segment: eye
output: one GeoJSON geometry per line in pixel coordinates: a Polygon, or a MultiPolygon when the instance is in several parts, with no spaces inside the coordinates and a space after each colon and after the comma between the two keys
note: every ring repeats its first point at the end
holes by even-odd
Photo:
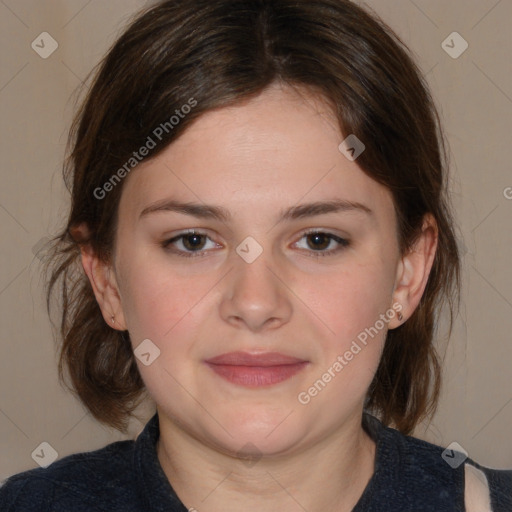
{"type": "Polygon", "coordinates": [[[321,256],[328,256],[336,254],[350,245],[349,241],[343,238],[337,236],[331,233],[315,230],[304,233],[301,239],[306,239],[307,246],[306,249],[314,257],[321,256]],[[324,250],[327,248],[334,245],[334,247],[329,250],[324,250]]]}
{"type": "MultiPolygon", "coordinates": [[[[210,239],[206,233],[191,230],[184,233],[181,233],[161,244],[163,248],[181,257],[198,257],[207,255],[207,250],[219,246],[210,239]],[[207,239],[214,245],[207,248],[207,239]]],[[[312,257],[334,255],[350,245],[349,241],[330,233],[317,230],[313,230],[303,234],[301,239],[306,239],[307,246],[305,249],[312,257]],[[330,247],[333,247],[329,250],[324,250],[330,247]]]]}
{"type": "Polygon", "coordinates": [[[211,241],[215,247],[217,244],[210,240],[207,234],[192,230],[179,234],[171,239],[163,242],[162,247],[182,257],[197,257],[206,255],[205,250],[209,248],[204,246],[207,239],[211,241]]]}

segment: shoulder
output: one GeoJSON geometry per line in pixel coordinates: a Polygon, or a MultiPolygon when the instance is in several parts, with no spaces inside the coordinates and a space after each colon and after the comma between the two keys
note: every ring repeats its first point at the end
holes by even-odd
{"type": "Polygon", "coordinates": [[[492,512],[512,512],[512,470],[499,470],[483,466],[469,457],[464,453],[455,449],[444,448],[413,437],[404,436],[412,454],[411,459],[418,463],[418,470],[425,474],[431,475],[438,480],[445,481],[447,472],[453,474],[459,471],[463,477],[462,484],[465,492],[468,486],[468,474],[471,473],[481,480],[484,488],[488,488],[492,512]],[[479,472],[470,471],[474,468],[479,472]]]}
{"type": "Polygon", "coordinates": [[[418,491],[412,494],[421,494],[420,490],[430,494],[437,493],[441,499],[457,488],[463,489],[464,477],[460,464],[450,464],[451,460],[443,458],[444,448],[418,438],[406,435],[393,428],[385,426],[376,418],[366,413],[365,418],[365,425],[370,435],[375,441],[377,446],[376,459],[376,470],[388,484],[400,485],[409,489],[418,491]]]}
{"type": "Polygon", "coordinates": [[[0,488],[0,511],[5,512],[41,512],[67,510],[78,512],[87,510],[104,511],[112,510],[108,503],[113,505],[119,497],[115,495],[123,492],[123,500],[129,503],[130,497],[125,495],[137,487],[133,485],[132,456],[134,441],[118,441],[98,450],[69,455],[55,462],[47,468],[37,468],[14,475],[5,480],[0,488]]]}
{"type": "MultiPolygon", "coordinates": [[[[377,453],[376,468],[380,474],[379,482],[383,482],[388,488],[392,486],[397,499],[408,510],[464,510],[466,478],[466,465],[470,465],[478,469],[485,475],[490,492],[493,512],[512,511],[512,470],[494,470],[480,465],[460,451],[448,449],[417,438],[403,434],[392,428],[383,426],[375,417],[368,418],[370,432],[377,441],[377,453]]],[[[385,490],[382,485],[382,493],[391,494],[385,490]]]]}
{"type": "Polygon", "coordinates": [[[462,457],[454,457],[453,462],[442,447],[414,437],[404,435],[393,429],[387,429],[388,434],[393,437],[398,451],[404,479],[408,482],[411,487],[418,490],[418,495],[434,495],[440,502],[444,500],[461,500],[463,496],[464,483],[463,462],[462,457]]]}
{"type": "Polygon", "coordinates": [[[482,482],[485,488],[487,488],[490,496],[491,508],[492,512],[508,512],[512,511],[512,470],[504,470],[492,469],[481,465],[469,459],[469,464],[478,471],[474,472],[482,482]]]}

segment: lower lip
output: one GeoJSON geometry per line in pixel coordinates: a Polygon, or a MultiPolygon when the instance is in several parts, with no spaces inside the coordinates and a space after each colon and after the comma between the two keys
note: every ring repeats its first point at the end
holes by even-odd
{"type": "Polygon", "coordinates": [[[295,363],[295,364],[272,366],[265,367],[257,366],[246,366],[220,365],[207,363],[210,368],[219,376],[232,383],[247,387],[255,388],[274,385],[289,379],[304,369],[308,362],[295,363]]]}

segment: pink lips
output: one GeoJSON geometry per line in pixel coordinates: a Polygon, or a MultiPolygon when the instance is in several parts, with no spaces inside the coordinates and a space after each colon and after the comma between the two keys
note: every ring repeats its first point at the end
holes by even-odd
{"type": "Polygon", "coordinates": [[[309,363],[307,361],[277,353],[251,354],[243,352],[231,352],[214,357],[204,362],[217,374],[232,383],[248,387],[254,387],[267,386],[283,382],[299,372],[309,363]]]}

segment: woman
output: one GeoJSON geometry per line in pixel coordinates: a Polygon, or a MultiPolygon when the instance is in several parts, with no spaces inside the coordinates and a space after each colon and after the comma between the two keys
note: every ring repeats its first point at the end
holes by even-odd
{"type": "Polygon", "coordinates": [[[420,420],[434,413],[439,393],[440,370],[432,336],[441,305],[455,305],[459,280],[459,257],[446,188],[447,174],[441,129],[429,91],[402,43],[387,26],[348,0],[277,1],[177,0],[160,3],[140,15],[114,45],[103,62],[74,125],[66,177],[71,184],[72,204],[66,229],[57,239],[50,259],[49,295],[58,290],[63,300],[60,376],[67,370],[74,390],[98,421],[123,430],[140,400],[149,395],[157,410],[137,440],[119,442],[93,452],[69,456],[49,466],[12,476],[0,491],[1,510],[248,511],[512,510],[512,472],[485,469],[455,450],[447,450],[408,436],[420,420]]]}

